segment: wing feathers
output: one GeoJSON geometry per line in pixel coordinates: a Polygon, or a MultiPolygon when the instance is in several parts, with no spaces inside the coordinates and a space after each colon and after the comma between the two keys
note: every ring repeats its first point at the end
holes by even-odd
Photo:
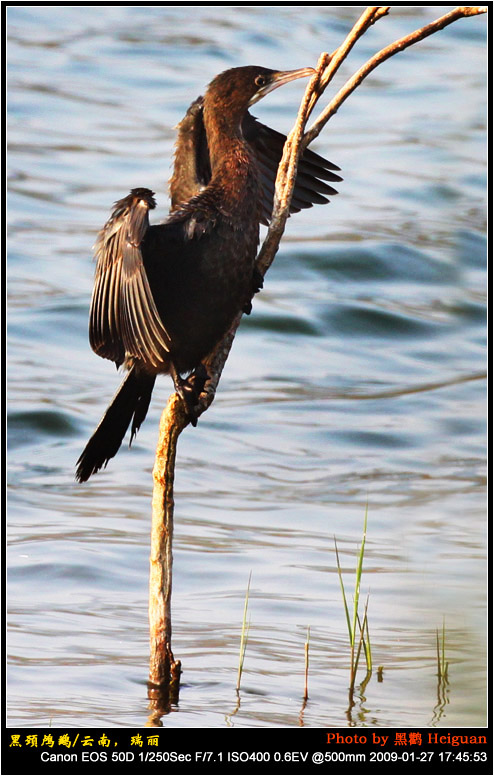
{"type": "MultiPolygon", "coordinates": [[[[178,126],[178,137],[176,147],[174,171],[170,183],[170,192],[173,211],[208,184],[211,178],[211,171],[208,146],[203,120],[203,100],[199,97],[189,108],[186,115],[178,126]]],[[[242,122],[242,131],[245,139],[249,144],[256,157],[261,175],[261,201],[262,223],[269,223],[273,206],[275,179],[284,144],[286,139],[284,135],[264,125],[247,112],[242,122]]],[[[305,149],[299,161],[297,174],[290,212],[295,213],[314,204],[323,204],[329,202],[325,195],[333,195],[338,192],[324,181],[337,182],[343,180],[337,173],[339,167],[309,149],[305,149]]]]}
{"type": "Polygon", "coordinates": [[[141,245],[149,226],[148,211],[156,206],[152,192],[147,189],[133,189],[129,195],[118,202],[110,219],[100,233],[95,248],[97,263],[95,281],[90,314],[90,342],[93,349],[98,355],[114,361],[119,365],[128,357],[138,358],[152,367],[156,367],[163,363],[169,350],[170,340],[159,316],[149,284],[142,258],[141,245]]]}

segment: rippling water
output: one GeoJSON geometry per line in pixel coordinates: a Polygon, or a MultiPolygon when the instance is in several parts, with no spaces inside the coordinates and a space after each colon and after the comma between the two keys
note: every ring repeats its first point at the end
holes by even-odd
{"type": "MultiPolygon", "coordinates": [[[[280,251],[250,317],[242,322],[213,407],[179,440],[174,551],[174,651],[185,667],[179,705],[162,723],[176,727],[336,725],[387,726],[484,725],[485,555],[485,17],[462,20],[380,67],[343,106],[314,146],[341,167],[344,180],[331,204],[291,217],[280,251]],[[372,679],[348,718],[348,646],[334,551],[335,536],[350,590],[366,505],[370,515],[362,594],[369,592],[369,620],[375,666],[383,665],[383,682],[372,679]],[[238,648],[246,585],[251,570],[250,627],[239,710],[233,716],[238,648]],[[444,622],[449,673],[448,696],[438,699],[435,632],[444,622]],[[306,627],[311,626],[309,702],[301,718],[306,627]]],[[[9,7],[8,11],[9,161],[9,588],[9,724],[31,726],[143,726],[147,716],[147,601],[151,476],[159,413],[172,388],[169,378],[159,380],[151,411],[132,449],[123,448],[107,469],[82,487],[74,482],[74,463],[120,381],[111,364],[92,355],[86,336],[93,270],[91,246],[114,201],[136,185],[158,191],[159,219],[165,216],[175,125],[214,74],[228,67],[253,63],[284,69],[314,64],[321,50],[333,51],[357,15],[356,7],[178,7],[98,6],[9,7]]],[[[352,54],[338,83],[376,50],[448,10],[432,7],[399,7],[372,28],[352,54]]],[[[295,82],[257,105],[256,115],[282,131],[289,130],[303,86],[295,82]]]]}

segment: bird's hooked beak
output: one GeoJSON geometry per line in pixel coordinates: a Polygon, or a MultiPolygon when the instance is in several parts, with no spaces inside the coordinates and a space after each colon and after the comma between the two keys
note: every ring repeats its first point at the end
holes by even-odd
{"type": "Polygon", "coordinates": [[[250,106],[257,102],[278,87],[296,79],[304,77],[312,77],[316,72],[315,68],[308,67],[294,70],[275,72],[267,84],[261,87],[251,99],[248,106],[250,106]]]}

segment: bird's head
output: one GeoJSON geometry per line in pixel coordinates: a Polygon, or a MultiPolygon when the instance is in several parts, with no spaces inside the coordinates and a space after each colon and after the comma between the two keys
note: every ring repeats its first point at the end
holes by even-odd
{"type": "Polygon", "coordinates": [[[247,109],[275,89],[282,85],[299,78],[313,76],[316,71],[311,67],[287,71],[277,71],[259,66],[247,66],[227,70],[216,76],[209,85],[205,95],[205,107],[226,114],[237,121],[241,121],[247,109]]]}

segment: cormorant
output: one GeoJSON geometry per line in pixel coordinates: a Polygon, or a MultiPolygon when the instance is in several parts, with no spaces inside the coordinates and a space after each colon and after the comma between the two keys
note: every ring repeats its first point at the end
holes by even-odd
{"type": "MultiPolygon", "coordinates": [[[[260,223],[268,223],[272,210],[276,172],[286,137],[255,120],[247,108],[279,86],[300,77],[312,76],[315,71],[309,68],[281,72],[255,66],[227,69],[210,83],[204,96],[192,103],[178,128],[174,170],[170,183],[171,211],[165,223],[149,226],[148,212],[156,206],[153,191],[137,187],[118,203],[99,235],[95,247],[96,269],[89,324],[90,345],[96,353],[129,371],[77,462],[76,478],[83,483],[116,454],[131,422],[131,442],[146,415],[157,373],[171,373],[177,391],[184,401],[192,424],[196,425],[195,405],[208,377],[202,361],[225,334],[239,311],[250,312],[252,295],[262,287],[262,279],[255,269],[260,223]]],[[[322,180],[341,181],[335,171],[339,168],[307,149],[300,160],[290,212],[328,201],[324,195],[337,192],[322,180]]]]}

